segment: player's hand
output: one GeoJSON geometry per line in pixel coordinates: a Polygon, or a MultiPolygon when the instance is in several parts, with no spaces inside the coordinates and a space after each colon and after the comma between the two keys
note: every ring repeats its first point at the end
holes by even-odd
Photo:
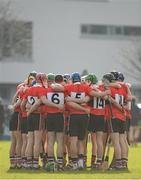
{"type": "Polygon", "coordinates": [[[64,110],[64,105],[57,105],[60,110],[64,110]]]}
{"type": "Polygon", "coordinates": [[[90,114],[90,110],[91,112],[90,108],[86,108],[85,111],[87,114],[90,114]]]}
{"type": "Polygon", "coordinates": [[[15,106],[13,105],[11,105],[11,108],[10,108],[12,112],[14,112],[15,106]]]}
{"type": "Polygon", "coordinates": [[[105,90],[104,94],[105,92],[105,95],[111,95],[111,91],[109,90],[105,90]]]}
{"type": "Polygon", "coordinates": [[[103,97],[104,100],[108,100],[109,98],[109,96],[107,95],[103,97]]]}
{"type": "Polygon", "coordinates": [[[27,115],[28,118],[30,114],[30,113],[28,110],[27,115]]]}
{"type": "Polygon", "coordinates": [[[130,95],[132,96],[128,96],[127,99],[128,101],[132,101],[134,98],[134,96],[130,95]]]}

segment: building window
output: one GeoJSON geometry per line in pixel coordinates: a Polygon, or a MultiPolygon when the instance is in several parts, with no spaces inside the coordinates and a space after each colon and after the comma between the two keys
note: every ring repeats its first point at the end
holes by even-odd
{"type": "Polygon", "coordinates": [[[128,37],[141,36],[141,26],[124,26],[108,25],[95,25],[87,24],[83,24],[80,26],[81,32],[82,37],[88,36],[101,37],[118,37],[116,38],[123,37],[128,37]]]}
{"type": "Polygon", "coordinates": [[[0,22],[0,60],[3,61],[7,60],[26,61],[31,61],[32,59],[32,31],[33,27],[32,22],[16,21],[7,21],[3,22],[0,22]]]}
{"type": "Polygon", "coordinates": [[[92,34],[101,34],[102,35],[107,34],[107,27],[103,25],[95,26],[96,25],[91,25],[89,28],[89,33],[92,34]]]}
{"type": "Polygon", "coordinates": [[[114,34],[117,35],[122,35],[123,33],[123,28],[119,26],[115,27],[112,28],[115,30],[114,34]]]}
{"type": "Polygon", "coordinates": [[[141,36],[141,27],[137,27],[125,26],[124,29],[124,35],[131,36],[141,36]]]}

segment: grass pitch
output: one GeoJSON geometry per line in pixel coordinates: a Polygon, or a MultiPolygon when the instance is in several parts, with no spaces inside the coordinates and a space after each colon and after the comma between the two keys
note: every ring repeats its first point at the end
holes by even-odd
{"type": "MultiPolygon", "coordinates": [[[[0,141],[0,179],[141,179],[141,144],[140,144],[136,147],[130,147],[129,152],[129,171],[97,171],[88,169],[83,171],[75,171],[67,172],[69,171],[51,173],[47,172],[44,170],[35,170],[37,171],[29,170],[9,170],[9,152],[10,142],[8,141],[0,141]]],[[[89,145],[88,143],[88,165],[90,165],[91,147],[90,143],[89,145]]],[[[113,148],[111,148],[111,155],[112,157],[113,148]]]]}

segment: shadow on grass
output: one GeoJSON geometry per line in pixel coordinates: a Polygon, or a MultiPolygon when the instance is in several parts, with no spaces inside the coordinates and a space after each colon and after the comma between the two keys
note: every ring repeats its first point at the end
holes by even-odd
{"type": "Polygon", "coordinates": [[[45,170],[42,169],[38,170],[33,170],[17,169],[10,169],[6,171],[8,172],[6,173],[11,173],[9,174],[16,173],[21,173],[19,174],[24,173],[22,174],[26,173],[35,174],[40,174],[44,173],[49,174],[115,174],[128,173],[132,173],[128,170],[90,170],[92,169],[84,170],[69,171],[67,170],[59,172],[58,171],[56,172],[49,172],[45,170]]]}

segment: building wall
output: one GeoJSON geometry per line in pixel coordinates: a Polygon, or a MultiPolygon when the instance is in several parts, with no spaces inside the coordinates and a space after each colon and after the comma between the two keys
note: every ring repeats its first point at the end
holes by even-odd
{"type": "MultiPolygon", "coordinates": [[[[33,70],[45,72],[63,73],[77,71],[82,72],[84,68],[90,72],[94,72],[100,79],[104,73],[116,69],[120,71],[119,61],[119,55],[120,49],[127,48],[129,41],[125,39],[121,40],[108,38],[110,39],[84,38],[81,36],[80,29],[80,24],[99,24],[122,25],[134,25],[141,26],[141,1],[135,0],[111,0],[99,3],[98,2],[79,0],[13,0],[15,9],[19,19],[25,20],[33,22],[33,56],[31,62],[0,62],[0,83],[16,83],[24,80],[27,74],[28,73],[33,70]]],[[[138,83],[131,79],[126,76],[126,81],[132,81],[132,83],[138,83]]]]}

